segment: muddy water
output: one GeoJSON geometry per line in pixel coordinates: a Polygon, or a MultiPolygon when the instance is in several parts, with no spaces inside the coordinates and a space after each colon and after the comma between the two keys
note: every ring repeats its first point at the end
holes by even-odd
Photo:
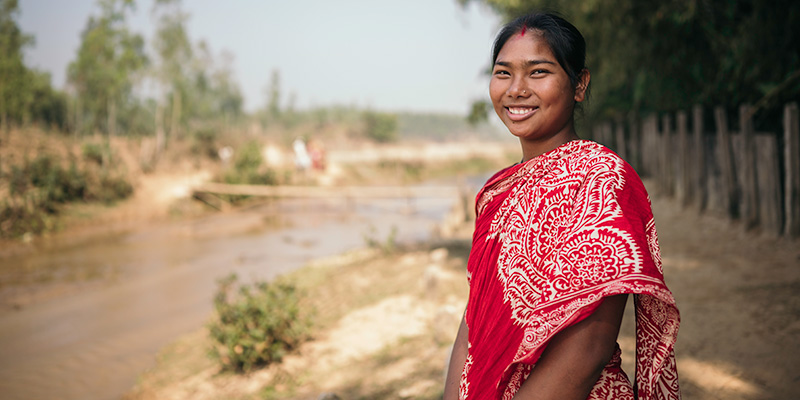
{"type": "MultiPolygon", "coordinates": [[[[74,289],[63,295],[26,305],[20,309],[0,311],[0,391],[2,399],[116,399],[134,384],[138,374],[153,365],[157,351],[180,335],[202,326],[210,314],[217,279],[235,271],[243,279],[267,279],[301,266],[312,258],[334,254],[365,245],[365,236],[384,241],[394,229],[399,243],[429,239],[435,225],[454,204],[455,199],[414,199],[393,201],[295,200],[261,205],[237,212],[216,215],[190,222],[174,223],[147,228],[74,246],[56,246],[31,254],[0,259],[4,270],[11,270],[74,289]]],[[[1,277],[4,286],[14,285],[13,279],[1,277]]]]}

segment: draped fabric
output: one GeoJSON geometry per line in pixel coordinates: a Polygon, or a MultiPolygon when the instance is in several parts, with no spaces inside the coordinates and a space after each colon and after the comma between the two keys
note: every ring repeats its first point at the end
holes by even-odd
{"type": "Polygon", "coordinates": [[[577,140],[499,172],[489,180],[476,197],[476,226],[467,270],[470,292],[465,318],[468,329],[468,354],[462,375],[459,394],[462,399],[511,399],[529,375],[550,339],[560,331],[584,319],[598,307],[604,297],[627,293],[635,295],[637,348],[635,385],[631,385],[619,364],[619,348],[590,394],[589,399],[680,399],[673,348],[679,324],[679,316],[673,296],[664,283],[657,237],[649,199],[641,180],[631,167],[610,150],[592,141],[577,140]]]}

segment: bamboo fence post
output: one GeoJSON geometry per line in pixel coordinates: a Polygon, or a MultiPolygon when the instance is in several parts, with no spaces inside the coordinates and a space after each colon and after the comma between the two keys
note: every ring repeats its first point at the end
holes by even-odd
{"type": "Polygon", "coordinates": [[[662,175],[661,170],[661,162],[660,155],[658,151],[659,145],[658,128],[657,115],[652,115],[648,117],[646,125],[648,142],[647,151],[648,163],[651,176],[659,181],[656,184],[657,188],[661,184],[660,180],[662,175]]]}
{"type": "Polygon", "coordinates": [[[603,137],[605,141],[605,145],[611,149],[615,151],[618,147],[614,140],[612,127],[610,122],[606,121],[601,125],[601,129],[603,137]]]}
{"type": "Polygon", "coordinates": [[[755,172],[758,200],[757,218],[764,231],[777,235],[781,235],[782,227],[782,216],[780,188],[780,166],[776,136],[772,134],[758,135],[754,136],[756,163],[758,167],[755,172]]]}
{"type": "Polygon", "coordinates": [[[616,147],[616,151],[619,156],[624,160],[628,161],[628,153],[626,148],[627,142],[625,135],[625,128],[623,123],[621,119],[618,119],[615,124],[615,130],[614,128],[616,147]]]}
{"type": "Polygon", "coordinates": [[[693,133],[694,158],[693,165],[694,176],[693,185],[694,199],[700,211],[704,210],[707,202],[706,179],[707,172],[705,156],[705,148],[703,116],[703,110],[701,105],[695,105],[693,108],[693,121],[692,125],[693,133]]]}
{"type": "Polygon", "coordinates": [[[676,177],[676,196],[680,204],[686,206],[691,198],[691,187],[689,183],[688,171],[690,170],[690,161],[687,134],[687,114],[683,111],[679,111],[676,116],[677,132],[677,147],[675,163],[676,177]]]}
{"type": "Polygon", "coordinates": [[[628,147],[629,153],[629,163],[637,170],[642,170],[642,148],[641,143],[642,139],[636,114],[634,112],[630,112],[627,119],[627,123],[629,131],[629,138],[628,136],[629,143],[628,147]]]}
{"type": "Polygon", "coordinates": [[[740,129],[742,140],[743,157],[742,158],[741,172],[743,181],[742,194],[742,219],[745,229],[750,229],[758,225],[759,221],[758,214],[759,204],[758,187],[756,179],[755,168],[755,155],[756,151],[755,147],[754,132],[752,120],[751,108],[748,104],[740,106],[740,129]]]}
{"type": "Polygon", "coordinates": [[[721,184],[722,188],[721,201],[724,213],[730,217],[734,218],[738,217],[738,205],[737,186],[733,161],[730,133],[728,130],[727,117],[724,108],[717,106],[714,111],[717,135],[717,157],[721,174],[721,184]]]}
{"type": "Polygon", "coordinates": [[[668,196],[673,196],[675,192],[674,165],[675,167],[672,157],[674,153],[674,147],[672,141],[672,117],[668,114],[662,115],[662,131],[660,137],[661,145],[659,151],[661,162],[662,182],[665,192],[668,196]]]}
{"type": "Polygon", "coordinates": [[[785,224],[784,233],[788,236],[795,237],[800,236],[800,126],[798,114],[798,103],[792,103],[785,106],[783,126],[784,124],[785,178],[785,185],[784,189],[785,197],[784,201],[785,209],[785,224]]]}

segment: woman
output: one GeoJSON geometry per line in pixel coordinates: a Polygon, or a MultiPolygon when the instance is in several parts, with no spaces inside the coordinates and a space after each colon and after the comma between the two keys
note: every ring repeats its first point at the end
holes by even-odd
{"type": "Polygon", "coordinates": [[[562,18],[549,14],[532,14],[515,19],[500,31],[494,45],[490,96],[496,113],[521,144],[522,161],[492,176],[476,197],[476,225],[467,273],[470,289],[467,307],[453,348],[445,390],[445,399],[676,399],[680,397],[673,349],[680,318],[672,295],[664,284],[656,233],[647,193],[635,171],[615,154],[597,143],[579,139],[574,128],[574,108],[586,98],[591,75],[585,65],[585,41],[576,28],[562,18]],[[628,293],[634,295],[637,319],[636,386],[632,385],[620,366],[620,351],[616,341],[628,293]]]}

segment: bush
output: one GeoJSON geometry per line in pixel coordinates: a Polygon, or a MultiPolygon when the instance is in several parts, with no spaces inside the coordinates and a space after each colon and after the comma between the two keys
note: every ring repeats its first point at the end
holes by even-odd
{"type": "Polygon", "coordinates": [[[0,237],[10,238],[21,237],[27,233],[36,234],[41,233],[49,228],[49,221],[47,213],[37,203],[36,197],[26,196],[25,200],[12,202],[6,201],[0,204],[0,237]]]}
{"type": "Polygon", "coordinates": [[[9,197],[0,206],[0,237],[19,237],[26,233],[39,234],[54,227],[52,216],[56,216],[62,204],[80,201],[97,201],[108,203],[130,196],[133,192],[133,187],[123,174],[109,172],[104,169],[94,168],[81,169],[73,159],[68,168],[63,168],[56,157],[44,153],[38,155],[34,160],[25,162],[23,166],[12,165],[8,174],[0,177],[8,180],[8,189],[9,197]]]}
{"type": "Polygon", "coordinates": [[[217,145],[217,132],[212,128],[204,127],[193,132],[191,150],[192,154],[201,155],[217,161],[218,157],[219,159],[217,145]]]}
{"type": "Polygon", "coordinates": [[[219,362],[223,369],[238,372],[249,372],[255,367],[280,361],[286,353],[294,349],[301,343],[309,338],[310,320],[300,307],[300,297],[297,290],[293,285],[282,282],[267,283],[262,281],[251,286],[245,285],[240,287],[237,297],[233,299],[229,297],[237,277],[233,274],[219,281],[219,288],[214,300],[217,317],[208,327],[214,345],[210,351],[210,355],[219,362]]]}
{"type": "Polygon", "coordinates": [[[110,149],[101,145],[94,143],[87,142],[82,145],[82,153],[85,160],[96,163],[98,165],[102,165],[104,158],[110,153],[110,149]]]}
{"type": "Polygon", "coordinates": [[[277,178],[274,171],[267,169],[263,164],[263,158],[261,154],[260,145],[256,142],[250,142],[238,150],[234,160],[233,169],[227,172],[224,177],[225,183],[234,184],[249,184],[272,185],[277,184],[277,178]]]}
{"type": "Polygon", "coordinates": [[[395,141],[397,138],[397,116],[389,113],[382,113],[370,111],[366,111],[363,115],[363,120],[366,138],[367,137],[377,142],[383,143],[395,141]]]}

